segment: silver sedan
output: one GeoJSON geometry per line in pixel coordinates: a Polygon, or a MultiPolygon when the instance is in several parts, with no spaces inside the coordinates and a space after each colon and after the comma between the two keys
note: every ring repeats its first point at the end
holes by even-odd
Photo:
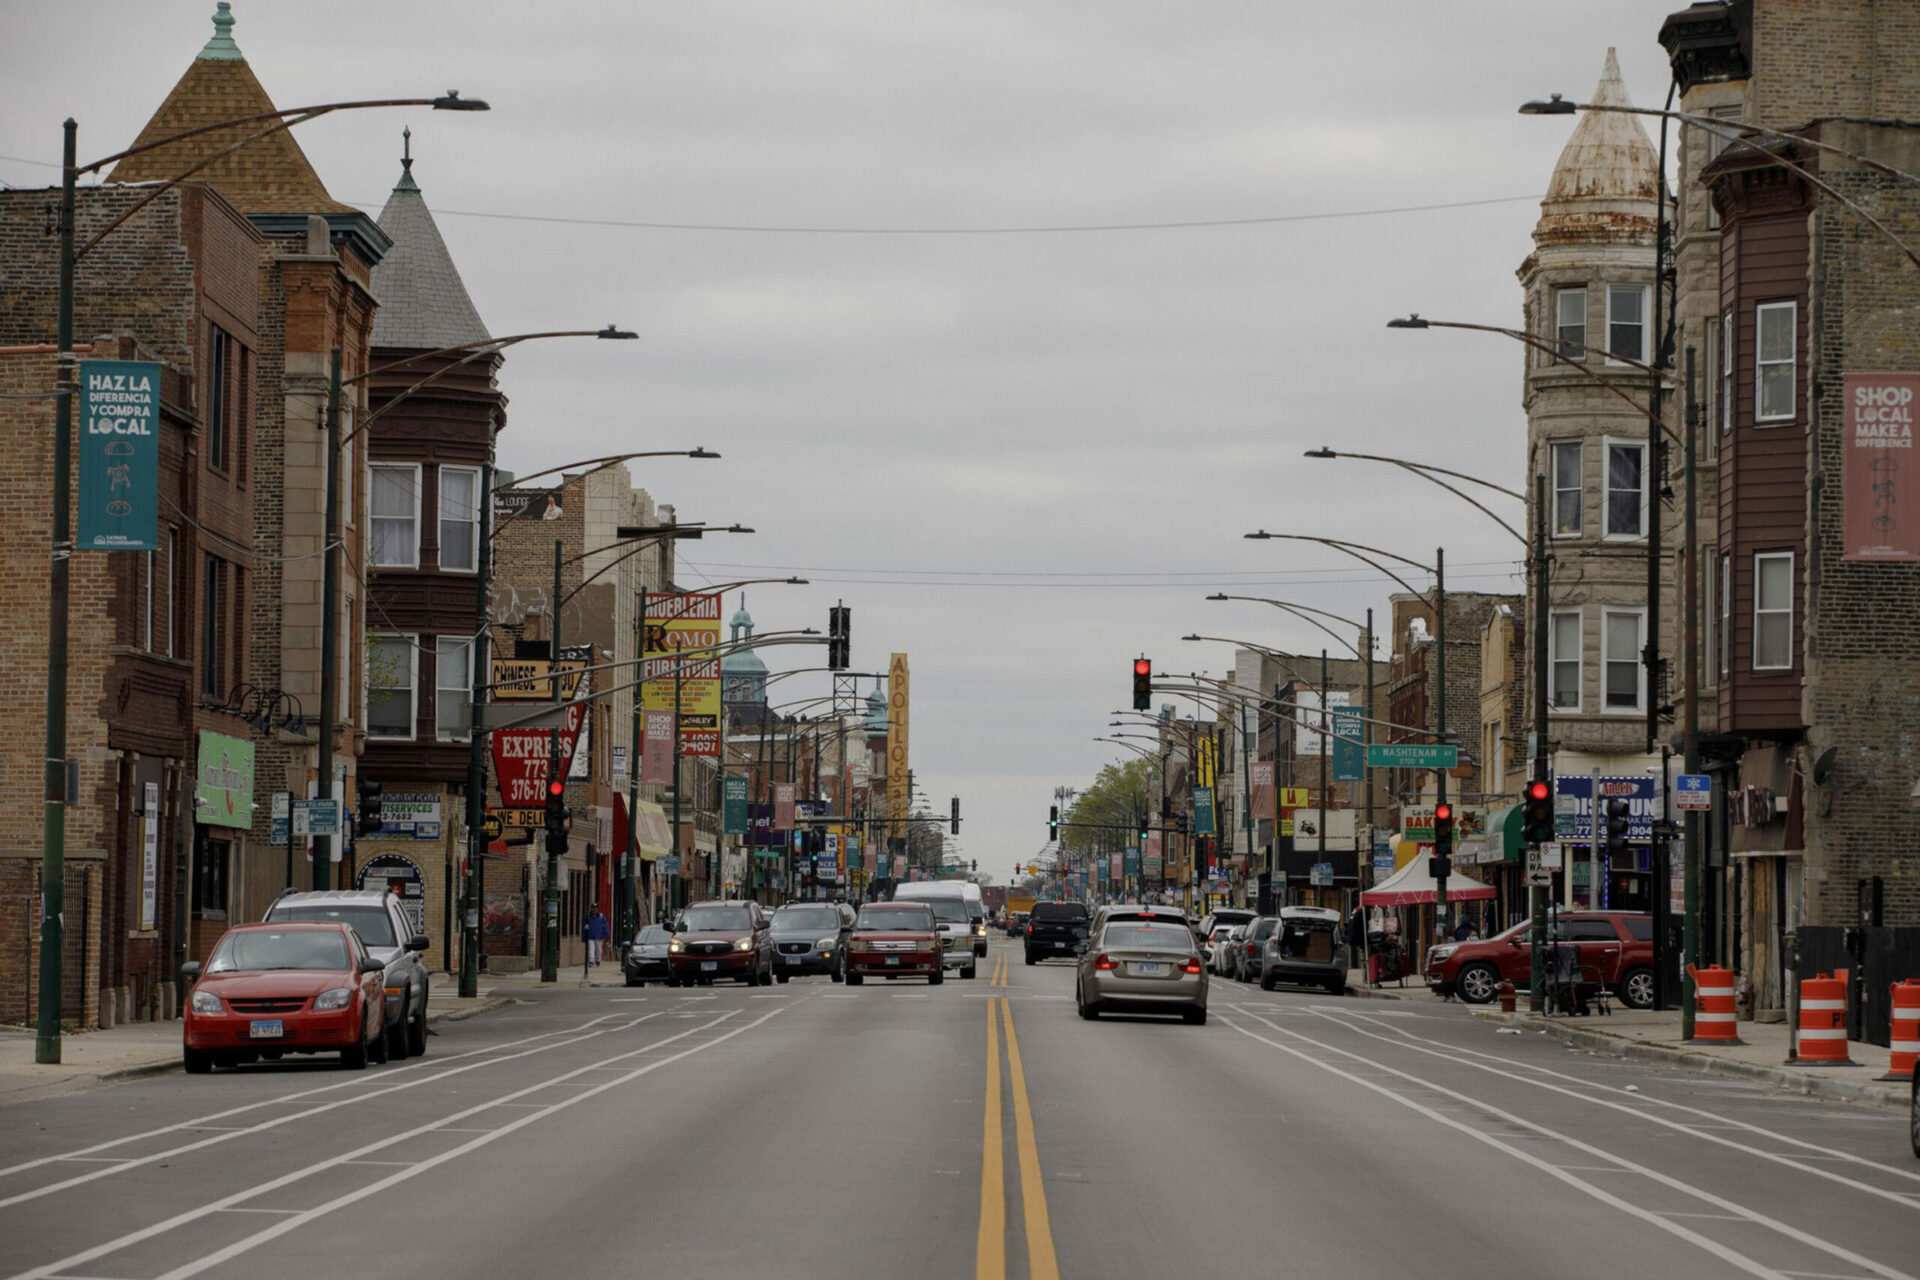
{"type": "Polygon", "coordinates": [[[1104,1012],[1177,1013],[1189,1024],[1204,1024],[1209,980],[1190,929],[1181,924],[1144,921],[1118,921],[1106,925],[1077,959],[1076,1002],[1081,1017],[1092,1021],[1104,1012]]]}

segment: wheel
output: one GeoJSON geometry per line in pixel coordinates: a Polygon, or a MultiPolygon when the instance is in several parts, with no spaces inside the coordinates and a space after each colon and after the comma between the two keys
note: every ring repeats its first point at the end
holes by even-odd
{"type": "Polygon", "coordinates": [[[408,1029],[411,1019],[411,997],[404,999],[400,1020],[383,1028],[381,1056],[375,1061],[399,1061],[407,1057],[409,1048],[408,1029]]]}
{"type": "Polygon", "coordinates": [[[365,1070],[369,1061],[369,1047],[368,1040],[363,1038],[352,1047],[341,1051],[341,1065],[348,1070],[365,1070]]]}
{"type": "Polygon", "coordinates": [[[1462,969],[1456,980],[1456,991],[1462,1001],[1469,1004],[1485,1004],[1492,1001],[1496,993],[1495,989],[1500,980],[1499,974],[1492,966],[1484,964],[1473,964],[1462,969]]]}
{"type": "Polygon", "coordinates": [[[1097,1005],[1086,1001],[1083,996],[1077,999],[1078,1011],[1081,1018],[1090,1021],[1097,1020],[1101,1014],[1097,1005]]]}
{"type": "Polygon", "coordinates": [[[864,982],[864,975],[856,972],[849,971],[845,976],[845,983],[849,986],[860,985],[864,982]]]}
{"type": "MultiPolygon", "coordinates": [[[[183,1067],[188,1074],[202,1075],[211,1073],[213,1066],[213,1057],[210,1052],[187,1048],[183,1049],[183,1067]]],[[[1920,1128],[1916,1128],[1916,1136],[1920,1134],[1920,1128]]],[[[1916,1147],[1917,1153],[1920,1153],[1920,1147],[1916,1147]]],[[[1915,1140],[1920,1142],[1920,1135],[1915,1140]]],[[[1920,1117],[1920,1111],[1915,1114],[1920,1117]]]]}
{"type": "Polygon", "coordinates": [[[1330,995],[1337,997],[1344,997],[1346,993],[1346,984],[1344,980],[1330,980],[1327,985],[1327,989],[1330,995]]]}
{"type": "Polygon", "coordinates": [[[1204,1007],[1182,1011],[1182,1021],[1188,1025],[1204,1025],[1207,1020],[1207,1012],[1204,1007]]]}
{"type": "Polygon", "coordinates": [[[680,980],[676,977],[670,975],[666,980],[666,985],[670,988],[676,988],[682,985],[680,980]]]}
{"type": "Polygon", "coordinates": [[[830,972],[830,982],[839,983],[845,980],[846,976],[845,961],[843,957],[830,972]]]}
{"type": "Polygon", "coordinates": [[[768,965],[762,972],[760,978],[760,986],[770,986],[774,985],[774,972],[770,960],[768,965]]]}
{"type": "Polygon", "coordinates": [[[1025,951],[1025,964],[1031,966],[1037,963],[1035,955],[1031,950],[1025,951]]]}
{"type": "Polygon", "coordinates": [[[1272,992],[1276,989],[1276,984],[1271,974],[1263,975],[1260,982],[1261,990],[1268,992],[1272,992]]]}
{"type": "Polygon", "coordinates": [[[945,979],[944,968],[937,968],[934,972],[929,975],[929,985],[941,985],[945,979]]]}
{"type": "Polygon", "coordinates": [[[624,978],[624,984],[627,988],[631,988],[645,986],[642,981],[629,975],[624,978]]]}
{"type": "Polygon", "coordinates": [[[976,978],[977,968],[977,964],[969,964],[961,969],[960,976],[964,979],[971,980],[976,978]]]}
{"type": "Polygon", "coordinates": [[[789,975],[783,971],[775,975],[779,984],[785,985],[789,980],[789,975]]]}
{"type": "Polygon", "coordinates": [[[408,1051],[410,1056],[417,1057],[424,1056],[427,1051],[428,1027],[427,1007],[424,1001],[414,1019],[408,1024],[407,1035],[408,1051]]]}
{"type": "Polygon", "coordinates": [[[1637,968],[1628,971],[1621,979],[1617,988],[1618,997],[1627,1008],[1638,1010],[1652,1009],[1654,1002],[1655,974],[1650,968],[1637,968]]]}

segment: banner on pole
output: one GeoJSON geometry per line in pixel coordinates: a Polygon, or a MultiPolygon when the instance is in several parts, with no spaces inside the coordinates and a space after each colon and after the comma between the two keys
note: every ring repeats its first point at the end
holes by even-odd
{"type": "Polygon", "coordinates": [[[743,774],[727,774],[723,780],[723,833],[728,834],[744,834],[749,830],[748,815],[748,778],[743,774]]]}
{"type": "Polygon", "coordinates": [[[643,711],[643,746],[640,781],[650,784],[671,784],[673,777],[673,716],[671,711],[643,711]]]}
{"type": "Polygon", "coordinates": [[[79,494],[75,549],[153,551],[157,546],[161,363],[140,361],[88,360],[80,362],[79,494]]]}

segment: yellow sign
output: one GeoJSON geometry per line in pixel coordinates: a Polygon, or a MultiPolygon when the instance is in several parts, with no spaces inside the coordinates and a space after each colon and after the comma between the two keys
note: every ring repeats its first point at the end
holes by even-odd
{"type": "Polygon", "coordinates": [[[543,809],[537,808],[497,808],[486,810],[489,816],[498,817],[504,827],[532,829],[543,828],[545,823],[545,813],[543,809]]]}
{"type": "Polygon", "coordinates": [[[1293,787],[1286,787],[1279,790],[1279,807],[1283,809],[1302,808],[1309,807],[1311,803],[1311,792],[1309,788],[1293,787]]]}
{"type": "Polygon", "coordinates": [[[1295,834],[1294,827],[1294,822],[1292,818],[1282,818],[1279,823],[1279,835],[1285,837],[1290,837],[1295,834]]]}
{"type": "Polygon", "coordinates": [[[492,663],[492,698],[497,701],[568,702],[577,696],[586,662],[578,659],[565,659],[560,664],[561,674],[559,698],[554,697],[552,680],[553,664],[546,659],[494,659],[492,663]]]}
{"type": "Polygon", "coordinates": [[[1196,755],[1196,771],[1195,786],[1212,788],[1216,782],[1216,743],[1210,734],[1198,741],[1196,755]]]}
{"type": "Polygon", "coordinates": [[[676,593],[647,593],[642,670],[642,705],[644,710],[678,712],[681,729],[681,755],[718,756],[722,714],[721,663],[718,650],[721,638],[721,597],[716,594],[676,593]]]}
{"type": "Polygon", "coordinates": [[[904,837],[910,800],[908,788],[910,684],[907,654],[897,652],[891,655],[888,683],[887,801],[891,836],[904,837]]]}

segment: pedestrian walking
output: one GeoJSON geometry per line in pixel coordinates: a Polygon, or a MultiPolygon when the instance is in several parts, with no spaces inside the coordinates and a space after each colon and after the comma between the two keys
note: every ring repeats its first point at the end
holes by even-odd
{"type": "Polygon", "coordinates": [[[602,944],[610,937],[610,927],[606,917],[596,906],[589,915],[583,928],[583,932],[587,948],[589,967],[598,966],[601,959],[602,944]]]}

